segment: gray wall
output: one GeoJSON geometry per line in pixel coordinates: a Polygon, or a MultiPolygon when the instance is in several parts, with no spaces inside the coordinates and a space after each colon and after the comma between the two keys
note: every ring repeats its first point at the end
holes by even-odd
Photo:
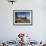
{"type": "Polygon", "coordinates": [[[16,38],[18,33],[21,32],[25,32],[31,35],[31,38],[34,40],[38,40],[36,41],[44,40],[42,41],[46,40],[46,0],[16,0],[16,4],[15,2],[13,5],[9,2],[7,1],[9,0],[0,0],[0,40],[12,40],[10,39],[15,40],[15,38],[16,38]],[[31,10],[29,9],[33,10],[33,25],[31,26],[17,26],[15,25],[14,27],[13,22],[13,10],[23,10],[24,9],[31,10]]]}

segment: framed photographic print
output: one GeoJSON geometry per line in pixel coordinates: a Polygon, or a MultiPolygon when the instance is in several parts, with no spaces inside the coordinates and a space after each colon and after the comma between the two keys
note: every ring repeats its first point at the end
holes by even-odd
{"type": "Polygon", "coordinates": [[[21,25],[26,24],[31,24],[32,26],[32,10],[13,10],[13,24],[23,24],[21,25]]]}

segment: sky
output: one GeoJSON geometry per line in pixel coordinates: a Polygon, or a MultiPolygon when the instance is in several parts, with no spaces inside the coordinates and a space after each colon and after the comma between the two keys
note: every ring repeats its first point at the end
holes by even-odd
{"type": "Polygon", "coordinates": [[[25,17],[26,16],[28,20],[30,17],[30,12],[16,12],[16,15],[20,17],[25,17]]]}

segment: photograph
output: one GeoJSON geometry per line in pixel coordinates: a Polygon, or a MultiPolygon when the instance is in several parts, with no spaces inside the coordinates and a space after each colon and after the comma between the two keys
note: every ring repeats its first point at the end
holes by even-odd
{"type": "Polygon", "coordinates": [[[32,10],[14,10],[13,13],[13,18],[14,24],[32,24],[32,10]]]}

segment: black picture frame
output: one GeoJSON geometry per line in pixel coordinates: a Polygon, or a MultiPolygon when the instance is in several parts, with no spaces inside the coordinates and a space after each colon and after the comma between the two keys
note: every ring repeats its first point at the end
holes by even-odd
{"type": "Polygon", "coordinates": [[[13,24],[16,25],[32,25],[33,19],[33,11],[31,10],[13,10],[13,24]],[[26,17],[25,18],[25,16],[26,16],[26,17]]]}

